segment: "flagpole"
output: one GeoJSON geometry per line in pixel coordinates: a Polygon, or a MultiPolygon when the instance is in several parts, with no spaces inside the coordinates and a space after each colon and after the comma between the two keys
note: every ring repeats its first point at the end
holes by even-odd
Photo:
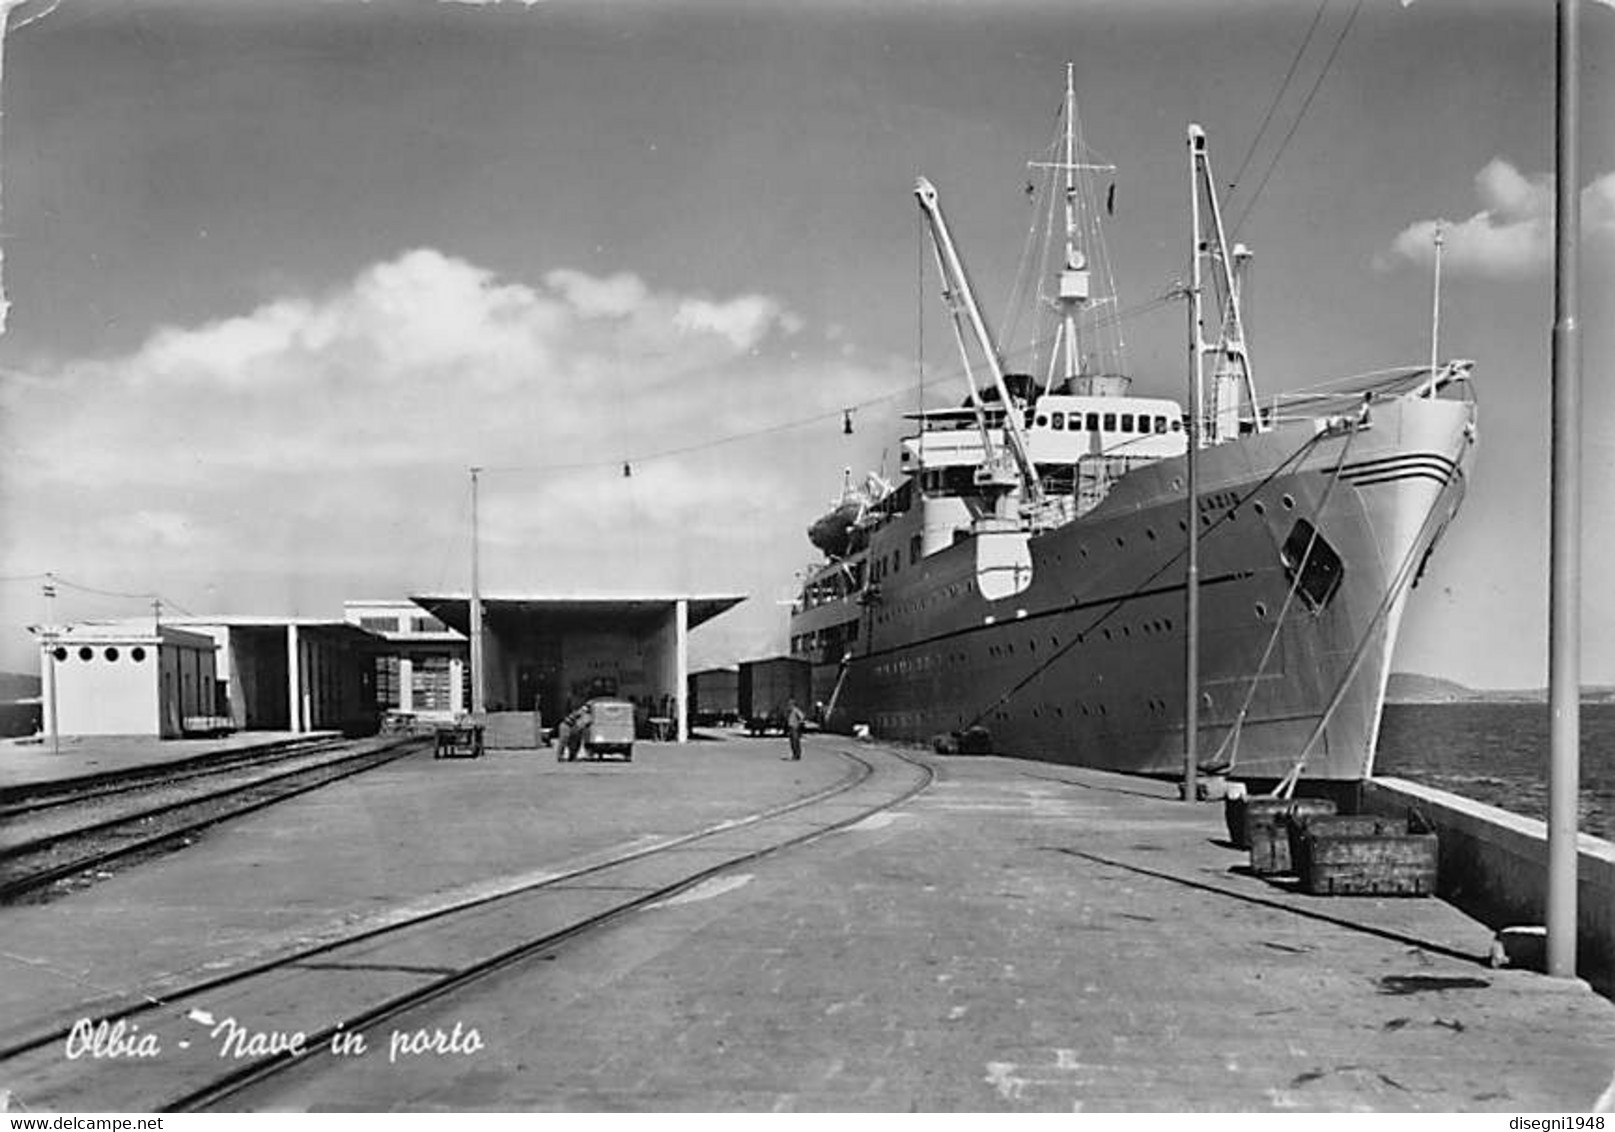
{"type": "Polygon", "coordinates": [[[1580,355],[1578,282],[1580,217],[1578,188],[1579,0],[1557,0],[1556,178],[1554,323],[1552,334],[1552,420],[1551,424],[1549,694],[1551,717],[1548,824],[1548,878],[1546,899],[1547,973],[1556,977],[1575,978],[1577,930],[1577,805],[1579,789],[1580,603],[1580,355]]]}
{"type": "Polygon", "coordinates": [[[1433,239],[1434,273],[1432,300],[1432,323],[1430,363],[1426,396],[1434,398],[1437,388],[1437,377],[1439,358],[1439,341],[1441,298],[1441,274],[1444,239],[1442,221],[1437,219],[1433,239]]]}

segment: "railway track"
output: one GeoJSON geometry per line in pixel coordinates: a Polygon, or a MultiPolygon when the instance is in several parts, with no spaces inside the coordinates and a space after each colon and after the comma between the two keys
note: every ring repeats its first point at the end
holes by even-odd
{"type": "Polygon", "coordinates": [[[822,791],[760,813],[594,860],[492,893],[395,918],[212,979],[148,995],[79,1025],[59,1025],[0,1049],[0,1085],[34,1108],[53,1106],[88,1111],[191,1111],[227,1105],[247,1090],[315,1057],[334,1057],[331,1044],[370,1029],[742,864],[812,841],[905,802],[930,786],[934,772],[923,763],[890,749],[838,750],[850,767],[842,779],[822,791]],[[66,1056],[73,1041],[90,1050],[95,1034],[132,1051],[142,1039],[161,1050],[154,1058],[66,1056]]]}
{"type": "Polygon", "coordinates": [[[69,779],[0,787],[0,819],[6,820],[162,786],[227,773],[245,764],[264,766],[342,746],[347,740],[335,734],[325,734],[214,752],[172,762],[145,765],[80,776],[69,779]]]}
{"type": "Polygon", "coordinates": [[[87,797],[34,802],[0,812],[5,819],[6,843],[0,846],[0,904],[64,894],[66,882],[123,861],[182,847],[195,835],[216,824],[302,794],[413,753],[425,740],[388,739],[353,745],[328,740],[281,754],[274,762],[296,761],[299,765],[265,774],[262,765],[234,759],[225,767],[191,768],[167,778],[144,776],[135,781],[113,784],[87,797]],[[197,793],[193,787],[200,781],[215,786],[197,793]],[[349,752],[334,758],[326,757],[333,748],[349,752]]]}

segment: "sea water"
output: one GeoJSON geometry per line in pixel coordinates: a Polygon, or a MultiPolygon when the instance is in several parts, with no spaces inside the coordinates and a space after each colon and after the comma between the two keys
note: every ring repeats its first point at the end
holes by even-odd
{"type": "MultiPolygon", "coordinates": [[[[1546,703],[1387,704],[1384,710],[1374,774],[1401,777],[1531,817],[1546,820],[1550,750],[1550,713],[1546,703]]],[[[1581,705],[1579,827],[1582,832],[1615,841],[1615,702],[1581,705]]]]}

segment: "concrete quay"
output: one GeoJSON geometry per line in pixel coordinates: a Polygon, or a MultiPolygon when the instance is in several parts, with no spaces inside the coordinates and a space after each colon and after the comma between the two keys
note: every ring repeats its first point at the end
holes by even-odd
{"type": "MultiPolygon", "coordinates": [[[[1615,1066],[1615,1005],[1576,982],[1485,966],[1493,933],[1443,901],[1309,897],[1246,873],[1243,854],[1225,846],[1220,807],[1177,803],[1172,786],[1048,764],[903,752],[936,770],[933,786],[899,806],[704,882],[387,1023],[396,1032],[476,1030],[480,1049],[390,1056],[382,1034],[366,1057],[318,1057],[231,1102],[245,1109],[385,1109],[1101,1111],[1588,1111],[1608,1089],[1615,1066]]],[[[189,850],[114,877],[66,901],[8,912],[8,964],[33,963],[35,979],[0,979],[0,1018],[55,1018],[111,999],[91,986],[147,991],[409,905],[739,817],[834,785],[859,747],[835,736],[811,736],[803,763],[781,762],[782,739],[644,747],[632,764],[557,764],[544,752],[501,752],[476,762],[443,763],[419,755],[223,827],[189,850]]],[[[26,1104],[31,1086],[0,1067],[0,1085],[26,1104]]]]}

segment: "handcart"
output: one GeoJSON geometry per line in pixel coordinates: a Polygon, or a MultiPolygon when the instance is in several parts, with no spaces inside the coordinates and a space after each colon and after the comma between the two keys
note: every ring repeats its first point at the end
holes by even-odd
{"type": "Polygon", "coordinates": [[[462,724],[450,726],[441,726],[436,729],[435,736],[434,758],[480,758],[484,751],[484,727],[479,724],[462,724]]]}

